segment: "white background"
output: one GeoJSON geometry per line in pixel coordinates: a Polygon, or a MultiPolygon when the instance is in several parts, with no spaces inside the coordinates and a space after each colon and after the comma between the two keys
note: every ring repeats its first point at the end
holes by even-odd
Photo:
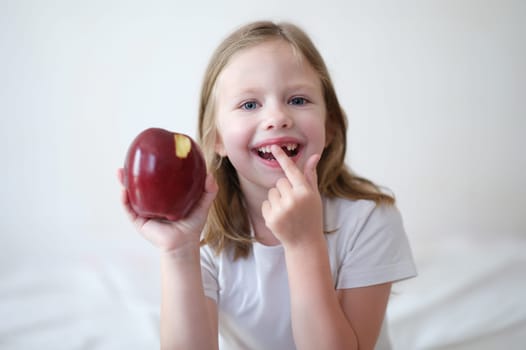
{"type": "Polygon", "coordinates": [[[526,235],[526,141],[526,3],[521,1],[304,1],[290,0],[240,1],[72,1],[0,0],[0,247],[0,278],[21,265],[28,271],[53,262],[67,265],[85,261],[118,259],[119,254],[134,254],[141,263],[136,280],[146,279],[157,292],[157,265],[148,265],[156,256],[156,251],[133,231],[120,206],[116,169],[122,165],[129,142],[142,130],[153,125],[196,136],[198,96],[204,69],[214,48],[226,34],[240,25],[256,19],[289,20],[305,28],[325,58],[350,123],[347,159],[354,171],[394,191],[418,260],[425,259],[444,238],[461,237],[469,246],[513,238],[523,242],[526,235]]]}

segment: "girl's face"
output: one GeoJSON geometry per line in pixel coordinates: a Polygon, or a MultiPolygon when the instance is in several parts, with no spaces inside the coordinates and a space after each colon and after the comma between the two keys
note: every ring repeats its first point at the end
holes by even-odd
{"type": "Polygon", "coordinates": [[[266,190],[274,186],[277,180],[284,175],[279,165],[270,152],[269,145],[276,144],[281,146],[302,171],[309,156],[316,153],[321,155],[325,146],[325,132],[326,110],[321,83],[318,75],[307,61],[294,54],[291,45],[282,40],[272,40],[241,51],[235,54],[224,68],[217,80],[216,101],[216,124],[218,133],[216,151],[219,155],[227,157],[236,169],[243,190],[262,188],[266,190]]]}

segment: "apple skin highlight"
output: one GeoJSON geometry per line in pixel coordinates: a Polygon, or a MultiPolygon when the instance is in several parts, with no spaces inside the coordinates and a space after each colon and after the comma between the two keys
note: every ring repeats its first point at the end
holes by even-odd
{"type": "Polygon", "coordinates": [[[195,141],[189,136],[159,128],[150,128],[140,132],[129,146],[124,165],[124,183],[131,206],[138,215],[149,218],[177,221],[187,216],[203,194],[206,175],[206,166],[201,150],[195,141]]]}

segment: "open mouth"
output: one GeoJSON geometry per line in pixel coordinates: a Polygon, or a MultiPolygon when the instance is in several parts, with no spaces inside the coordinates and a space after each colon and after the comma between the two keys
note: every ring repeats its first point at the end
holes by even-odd
{"type": "MultiPolygon", "coordinates": [[[[297,155],[299,153],[300,145],[295,143],[289,143],[281,145],[282,150],[286,153],[288,157],[293,157],[297,155]]],[[[256,149],[258,156],[266,160],[275,160],[275,159],[270,149],[270,145],[266,145],[268,146],[263,146],[256,149]]]]}

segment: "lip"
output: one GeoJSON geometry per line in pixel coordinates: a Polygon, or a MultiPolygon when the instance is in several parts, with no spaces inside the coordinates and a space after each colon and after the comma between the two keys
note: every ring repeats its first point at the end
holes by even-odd
{"type": "Polygon", "coordinates": [[[272,168],[281,168],[277,160],[268,160],[263,158],[258,155],[258,149],[262,147],[273,145],[277,145],[281,147],[287,144],[298,144],[298,150],[297,154],[292,157],[288,157],[295,163],[301,155],[304,147],[303,143],[299,139],[292,137],[279,137],[277,138],[273,138],[262,141],[254,144],[254,145],[251,149],[252,151],[259,160],[266,165],[272,168]]]}

